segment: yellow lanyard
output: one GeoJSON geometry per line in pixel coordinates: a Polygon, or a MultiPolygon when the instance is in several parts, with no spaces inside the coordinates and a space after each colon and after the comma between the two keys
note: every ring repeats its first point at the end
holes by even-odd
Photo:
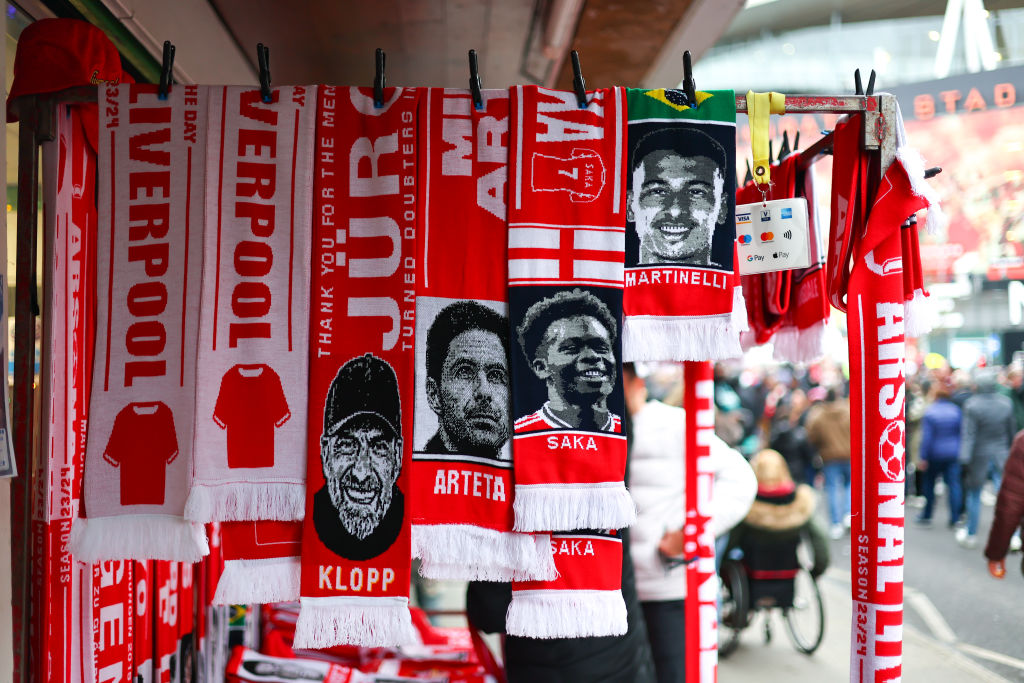
{"type": "Polygon", "coordinates": [[[753,161],[753,179],[757,185],[770,185],[769,125],[769,118],[771,114],[785,114],[785,96],[779,92],[756,93],[748,90],[747,97],[747,105],[751,136],[751,142],[753,161]]]}

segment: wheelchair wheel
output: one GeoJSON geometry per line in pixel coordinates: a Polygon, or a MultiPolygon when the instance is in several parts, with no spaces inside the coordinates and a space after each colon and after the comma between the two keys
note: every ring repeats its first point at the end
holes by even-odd
{"type": "Polygon", "coordinates": [[[806,569],[800,569],[794,578],[794,594],[792,607],[784,608],[784,616],[791,641],[800,652],[810,655],[819,647],[823,639],[825,619],[824,606],[816,581],[806,569]]]}
{"type": "Polygon", "coordinates": [[[720,657],[727,657],[738,647],[741,630],[747,626],[749,617],[749,593],[746,575],[739,561],[728,558],[723,560],[720,570],[720,598],[718,628],[718,653],[720,657]]]}

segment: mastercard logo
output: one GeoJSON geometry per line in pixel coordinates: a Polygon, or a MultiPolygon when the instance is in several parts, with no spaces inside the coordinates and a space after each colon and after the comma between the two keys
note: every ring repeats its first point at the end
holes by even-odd
{"type": "Polygon", "coordinates": [[[764,232],[760,234],[760,238],[762,242],[766,242],[774,240],[774,232],[764,232]]]}
{"type": "Polygon", "coordinates": [[[739,236],[739,242],[742,244],[750,244],[752,240],[752,239],[751,235],[747,234],[739,236]]]}

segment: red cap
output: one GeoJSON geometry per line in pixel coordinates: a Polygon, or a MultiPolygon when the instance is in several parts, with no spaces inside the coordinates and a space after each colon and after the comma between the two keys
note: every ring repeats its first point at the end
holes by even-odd
{"type": "Polygon", "coordinates": [[[17,120],[9,105],[12,101],[21,96],[53,92],[73,87],[106,83],[116,84],[125,79],[118,50],[101,29],[81,20],[57,18],[39,20],[26,27],[19,37],[14,64],[14,80],[8,96],[8,122],[17,120]]]}

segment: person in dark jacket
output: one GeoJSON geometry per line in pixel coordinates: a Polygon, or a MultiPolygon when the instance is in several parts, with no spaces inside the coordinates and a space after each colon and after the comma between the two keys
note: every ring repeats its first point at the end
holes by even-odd
{"type": "MultiPolygon", "coordinates": [[[[984,554],[988,560],[988,567],[991,574],[1000,579],[1005,576],[1005,560],[1012,537],[1018,526],[1024,533],[1024,430],[1018,432],[1012,444],[1009,456],[1004,466],[1003,479],[996,502],[993,520],[984,554]]],[[[1024,562],[1022,562],[1022,573],[1024,573],[1024,562]]]]}
{"type": "Polygon", "coordinates": [[[957,523],[961,502],[961,483],[959,459],[962,416],[961,410],[952,400],[952,387],[946,382],[938,382],[933,385],[933,402],[926,408],[921,423],[920,456],[918,467],[923,470],[923,494],[926,500],[924,509],[916,520],[920,525],[930,525],[934,509],[936,480],[941,477],[947,486],[951,528],[957,523]]]}
{"type": "Polygon", "coordinates": [[[779,408],[772,423],[770,447],[782,454],[796,483],[806,483],[813,486],[818,468],[817,463],[818,458],[816,450],[809,440],[804,424],[807,415],[808,401],[802,389],[795,389],[790,394],[784,405],[779,408]]]}
{"type": "Polygon", "coordinates": [[[965,472],[967,523],[966,529],[958,531],[957,541],[966,548],[974,547],[977,543],[976,536],[979,524],[982,488],[987,478],[991,477],[998,492],[1003,467],[1016,431],[1012,402],[1008,397],[996,391],[997,376],[991,369],[983,369],[977,376],[977,393],[964,403],[963,414],[960,462],[967,467],[965,472]]]}

